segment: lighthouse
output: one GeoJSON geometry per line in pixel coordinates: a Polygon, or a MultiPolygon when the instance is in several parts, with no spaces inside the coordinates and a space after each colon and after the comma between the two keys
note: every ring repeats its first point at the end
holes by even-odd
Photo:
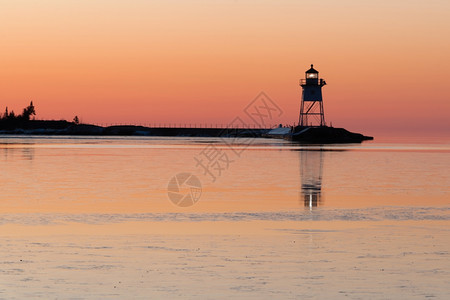
{"type": "Polygon", "coordinates": [[[326,84],[325,80],[321,79],[319,81],[319,72],[313,68],[313,64],[311,64],[311,68],[305,72],[305,79],[300,79],[300,85],[302,88],[302,94],[300,111],[299,120],[299,124],[301,127],[322,126],[326,126],[325,121],[323,105],[322,92],[322,87],[326,84]]]}

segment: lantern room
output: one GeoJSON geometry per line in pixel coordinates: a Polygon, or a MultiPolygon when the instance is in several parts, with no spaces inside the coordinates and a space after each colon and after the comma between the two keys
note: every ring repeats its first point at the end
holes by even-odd
{"type": "Polygon", "coordinates": [[[319,76],[318,77],[319,72],[313,68],[313,64],[311,64],[311,68],[310,69],[306,71],[306,84],[318,84],[318,80],[319,76]]]}

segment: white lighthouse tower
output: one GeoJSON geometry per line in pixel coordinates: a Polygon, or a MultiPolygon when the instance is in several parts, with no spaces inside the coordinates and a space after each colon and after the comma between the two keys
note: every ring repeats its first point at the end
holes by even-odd
{"type": "Polygon", "coordinates": [[[321,79],[319,81],[319,72],[313,68],[313,64],[311,64],[311,68],[305,72],[305,79],[300,79],[300,85],[302,88],[302,96],[299,120],[299,125],[303,127],[314,126],[325,126],[324,109],[323,110],[322,87],[326,84],[325,80],[321,79]]]}

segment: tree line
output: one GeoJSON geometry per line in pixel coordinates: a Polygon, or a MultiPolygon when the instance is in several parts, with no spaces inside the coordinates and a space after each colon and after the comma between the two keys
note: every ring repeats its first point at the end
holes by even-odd
{"type": "Polygon", "coordinates": [[[32,100],[29,105],[25,108],[23,110],[22,114],[18,115],[15,114],[14,111],[9,112],[7,106],[4,113],[2,115],[0,112],[0,120],[13,120],[24,121],[28,121],[33,118],[33,120],[36,113],[35,108],[32,100]]]}

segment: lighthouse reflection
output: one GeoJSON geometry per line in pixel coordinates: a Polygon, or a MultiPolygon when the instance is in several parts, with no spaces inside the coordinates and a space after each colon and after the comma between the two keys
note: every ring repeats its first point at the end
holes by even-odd
{"type": "Polygon", "coordinates": [[[300,169],[301,181],[300,202],[303,202],[303,205],[308,208],[311,209],[318,206],[323,204],[323,200],[321,190],[322,184],[323,162],[323,153],[325,152],[318,150],[320,151],[300,151],[300,169]]]}

